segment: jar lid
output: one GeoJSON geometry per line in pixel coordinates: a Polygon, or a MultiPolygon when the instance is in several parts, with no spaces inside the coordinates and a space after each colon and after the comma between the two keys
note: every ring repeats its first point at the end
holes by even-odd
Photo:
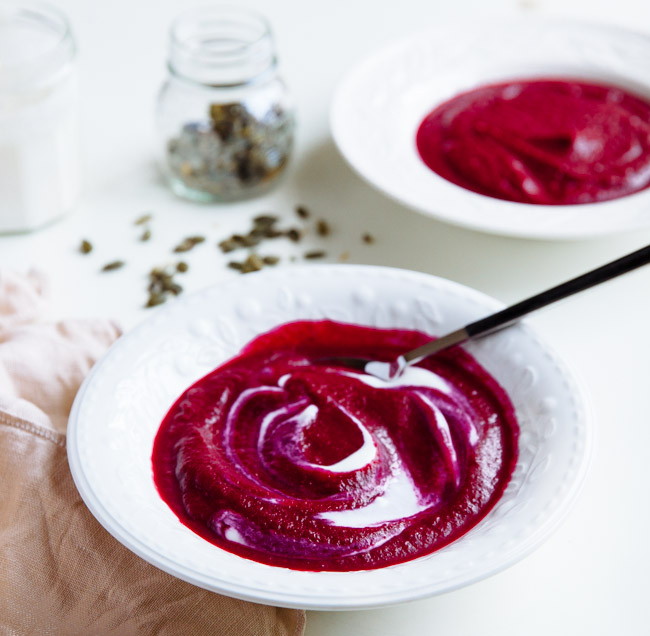
{"type": "Polygon", "coordinates": [[[70,27],[65,15],[51,5],[31,0],[4,2],[0,3],[0,93],[15,93],[39,90],[56,82],[64,74],[68,72],[75,53],[75,46],[70,27]]]}

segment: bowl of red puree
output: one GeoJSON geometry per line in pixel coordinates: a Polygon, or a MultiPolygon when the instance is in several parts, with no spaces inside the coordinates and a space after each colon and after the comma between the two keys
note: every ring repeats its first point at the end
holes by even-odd
{"type": "Polygon", "coordinates": [[[487,232],[531,238],[576,239],[635,230],[650,225],[650,81],[644,60],[650,59],[650,36],[600,25],[539,19],[519,19],[493,23],[444,24],[422,32],[375,53],[350,71],[337,89],[331,111],[332,134],[343,155],[363,177],[392,198],[441,220],[487,232]]]}
{"type": "Polygon", "coordinates": [[[532,205],[579,205],[617,199],[650,188],[650,101],[614,85],[587,82],[582,80],[536,78],[485,85],[455,96],[428,113],[417,130],[416,145],[423,162],[438,175],[457,185],[485,196],[532,205]]]}
{"type": "Polygon", "coordinates": [[[177,301],[122,338],[95,368],[75,401],[69,431],[68,452],[75,483],[93,514],[119,541],[159,568],[207,589],[241,598],[283,606],[336,609],[374,607],[429,596],[472,583],[515,563],[546,539],[572,505],[584,478],[591,447],[591,429],[586,396],[562,361],[542,339],[524,324],[418,363],[398,380],[386,382],[327,360],[331,356],[360,356],[385,360],[492,311],[500,304],[473,290],[433,276],[382,267],[326,265],[295,267],[250,275],[177,301]]]}

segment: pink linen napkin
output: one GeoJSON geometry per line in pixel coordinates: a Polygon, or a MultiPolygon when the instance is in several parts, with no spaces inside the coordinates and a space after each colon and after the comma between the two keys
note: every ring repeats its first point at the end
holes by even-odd
{"type": "Polygon", "coordinates": [[[301,636],[304,630],[305,612],[265,606],[232,599],[197,588],[157,569],[127,550],[101,527],[80,499],[69,472],[65,447],[65,433],[69,411],[80,384],[96,360],[119,335],[119,329],[109,321],[65,321],[54,324],[36,323],[43,306],[43,280],[35,274],[23,275],[0,271],[0,634],[15,636],[182,636],[301,636]]]}

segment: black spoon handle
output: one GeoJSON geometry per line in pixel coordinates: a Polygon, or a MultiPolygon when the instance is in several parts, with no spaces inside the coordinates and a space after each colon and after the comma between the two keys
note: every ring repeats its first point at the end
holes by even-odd
{"type": "Polygon", "coordinates": [[[642,266],[650,263],[650,245],[645,247],[563,283],[531,297],[486,317],[469,324],[465,327],[468,337],[480,336],[505,327],[530,313],[555,302],[604,282],[642,266]]]}

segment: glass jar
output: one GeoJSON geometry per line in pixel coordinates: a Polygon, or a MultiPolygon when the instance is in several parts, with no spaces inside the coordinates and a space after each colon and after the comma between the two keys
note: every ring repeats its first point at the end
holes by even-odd
{"type": "Polygon", "coordinates": [[[34,229],[62,215],[73,207],[79,192],[79,146],[77,88],[75,70],[75,44],[67,19],[55,7],[26,0],[0,3],[0,232],[16,232],[34,229]]]}
{"type": "Polygon", "coordinates": [[[237,8],[216,6],[192,10],[182,15],[173,23],[170,34],[168,77],[159,94],[157,118],[162,144],[162,167],[171,188],[177,195],[200,202],[232,201],[262,194],[274,186],[286,167],[293,145],[294,116],[286,86],[278,74],[274,43],[268,22],[264,17],[254,12],[237,8]]]}

